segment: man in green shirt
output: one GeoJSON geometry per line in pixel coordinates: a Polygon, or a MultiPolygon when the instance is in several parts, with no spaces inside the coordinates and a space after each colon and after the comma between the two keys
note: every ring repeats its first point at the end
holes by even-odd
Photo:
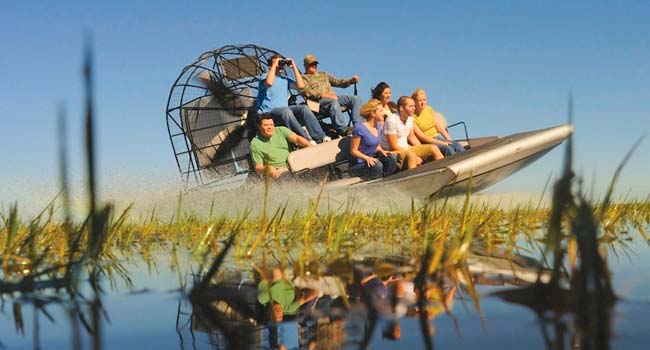
{"type": "Polygon", "coordinates": [[[273,268],[272,273],[270,277],[262,273],[262,280],[258,286],[258,295],[257,299],[260,304],[269,306],[271,312],[270,317],[272,321],[278,323],[282,321],[285,315],[293,316],[298,313],[300,306],[314,299],[318,296],[315,290],[307,289],[297,295],[296,288],[292,281],[286,278],[283,273],[279,268],[273,268]]]}
{"type": "Polygon", "coordinates": [[[301,147],[308,147],[312,145],[308,140],[298,135],[287,128],[281,126],[276,128],[274,124],[273,117],[269,114],[265,114],[260,116],[258,123],[258,133],[252,141],[250,146],[252,158],[255,170],[259,175],[264,175],[268,165],[269,169],[269,175],[276,179],[288,172],[287,163],[287,159],[290,151],[289,146],[289,142],[297,145],[301,147]]]}

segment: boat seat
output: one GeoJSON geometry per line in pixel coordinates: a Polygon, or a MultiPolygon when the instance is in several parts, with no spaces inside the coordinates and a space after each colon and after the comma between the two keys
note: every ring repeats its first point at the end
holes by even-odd
{"type": "Polygon", "coordinates": [[[307,105],[314,114],[319,114],[320,112],[320,102],[315,100],[307,99],[305,98],[306,103],[307,105]]]}
{"type": "Polygon", "coordinates": [[[350,155],[350,137],[344,137],[330,141],[297,150],[290,153],[287,160],[289,168],[294,175],[299,174],[323,167],[329,167],[334,174],[337,174],[335,166],[340,165],[347,162],[350,155]]]}
{"type": "Polygon", "coordinates": [[[436,125],[440,125],[443,126],[444,129],[448,129],[449,125],[444,115],[436,111],[434,113],[434,117],[436,125]]]}

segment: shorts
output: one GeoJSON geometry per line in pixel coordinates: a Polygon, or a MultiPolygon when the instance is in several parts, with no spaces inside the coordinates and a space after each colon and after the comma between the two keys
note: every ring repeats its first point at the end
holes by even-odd
{"type": "Polygon", "coordinates": [[[408,163],[406,161],[410,152],[412,152],[419,157],[426,161],[427,160],[433,158],[432,151],[431,149],[432,145],[428,144],[423,144],[416,146],[410,146],[408,150],[397,153],[397,169],[403,170],[404,165],[408,163]]]}

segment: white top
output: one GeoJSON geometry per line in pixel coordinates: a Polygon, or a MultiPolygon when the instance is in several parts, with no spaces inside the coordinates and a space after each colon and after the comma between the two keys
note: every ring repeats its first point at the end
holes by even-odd
{"type": "Polygon", "coordinates": [[[397,142],[399,146],[405,150],[409,148],[408,140],[408,136],[413,128],[413,119],[410,115],[404,123],[400,118],[398,114],[393,114],[385,119],[384,126],[384,131],[381,144],[385,150],[392,150],[388,142],[388,139],[386,135],[397,135],[397,142]]]}

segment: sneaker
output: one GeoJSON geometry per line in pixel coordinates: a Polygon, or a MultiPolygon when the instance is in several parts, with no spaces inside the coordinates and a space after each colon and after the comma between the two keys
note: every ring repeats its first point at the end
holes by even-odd
{"type": "Polygon", "coordinates": [[[312,145],[316,145],[317,144],[316,141],[312,140],[311,140],[308,142],[312,145]]]}
{"type": "Polygon", "coordinates": [[[332,138],[328,136],[325,136],[322,141],[323,142],[328,142],[332,141],[332,138]]]}

